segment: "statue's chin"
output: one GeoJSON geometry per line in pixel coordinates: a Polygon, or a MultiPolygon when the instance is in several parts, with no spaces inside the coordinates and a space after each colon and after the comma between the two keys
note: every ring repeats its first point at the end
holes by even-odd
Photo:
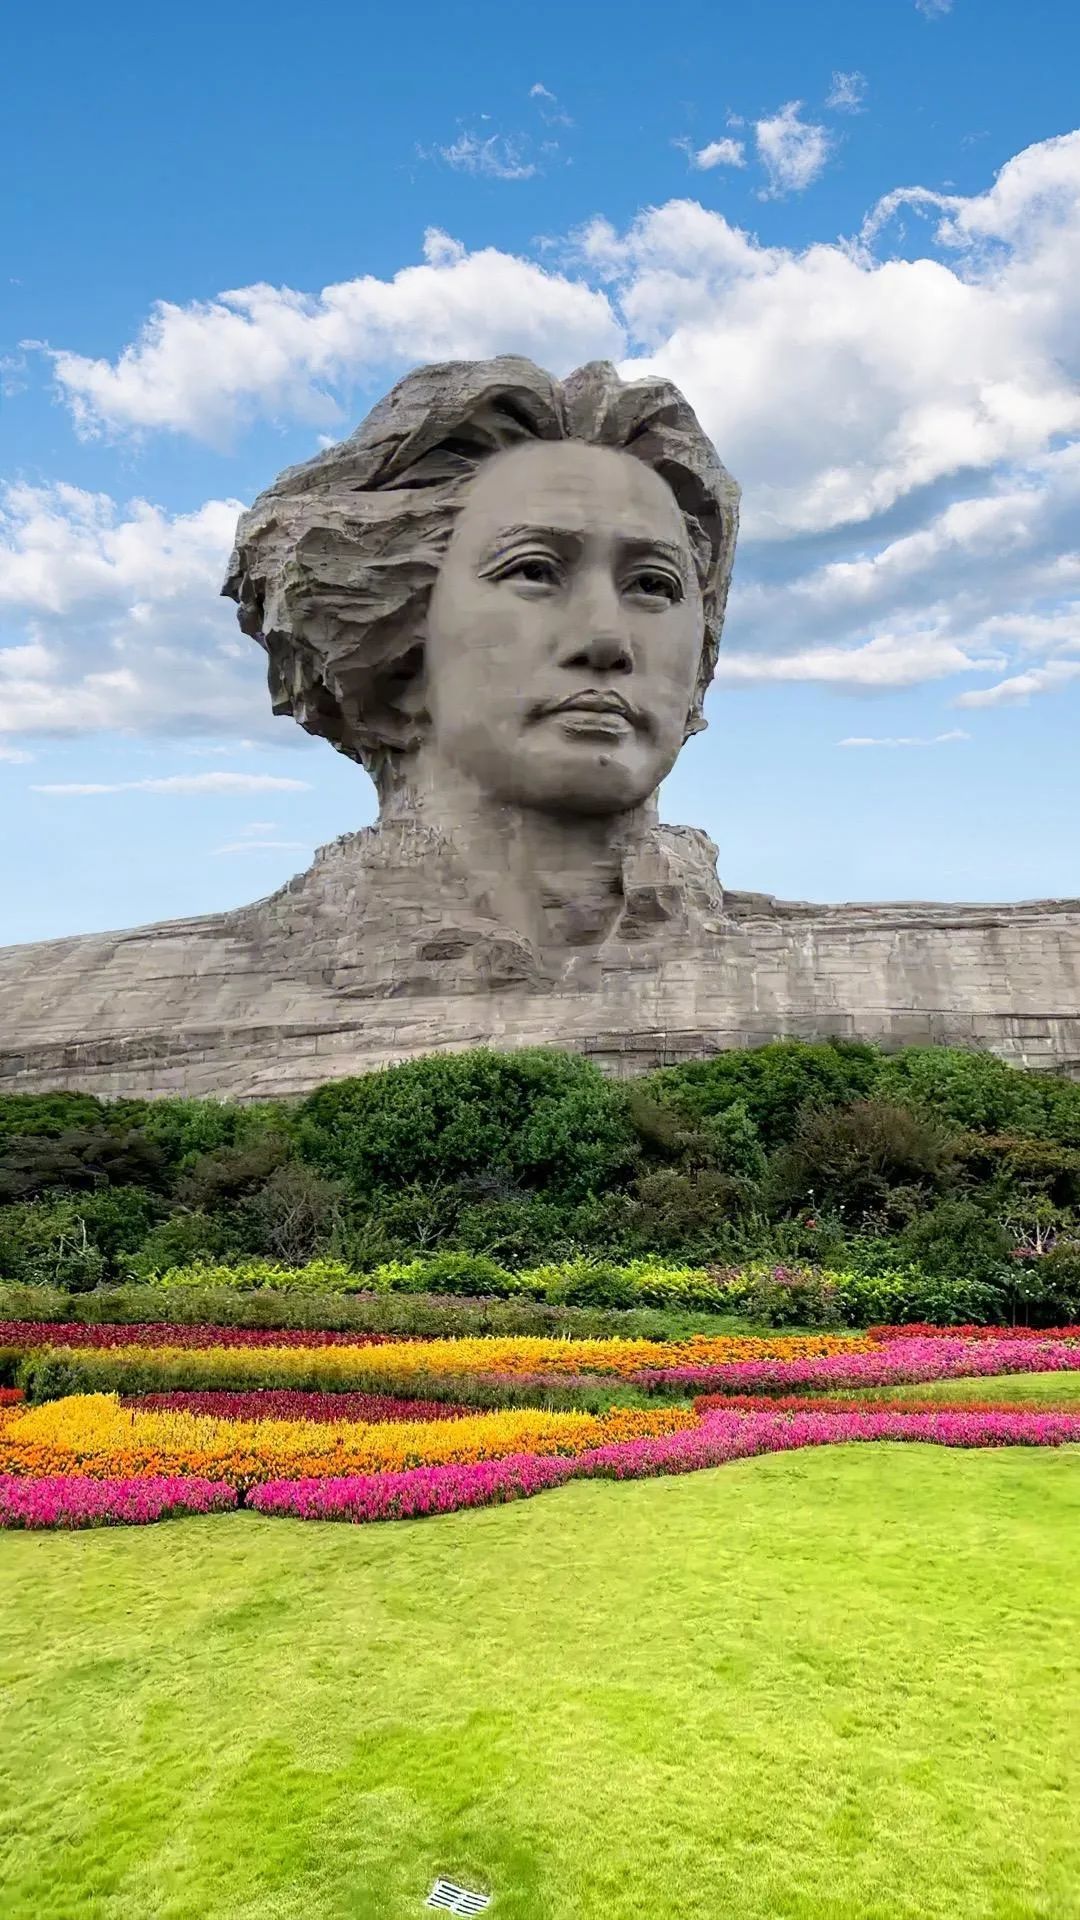
{"type": "Polygon", "coordinates": [[[562,816],[622,814],[645,803],[656,789],[660,777],[638,765],[629,767],[613,756],[595,756],[545,764],[542,768],[519,767],[493,790],[493,798],[504,804],[562,816]]]}

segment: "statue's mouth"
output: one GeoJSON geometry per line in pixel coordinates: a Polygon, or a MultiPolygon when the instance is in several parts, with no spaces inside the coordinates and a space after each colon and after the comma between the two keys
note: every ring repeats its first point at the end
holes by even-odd
{"type": "Polygon", "coordinates": [[[580,716],[584,723],[591,719],[605,730],[618,731],[618,723],[644,729],[647,718],[621,694],[614,690],[587,689],[566,696],[562,700],[543,703],[535,710],[537,717],[551,715],[580,716]]]}

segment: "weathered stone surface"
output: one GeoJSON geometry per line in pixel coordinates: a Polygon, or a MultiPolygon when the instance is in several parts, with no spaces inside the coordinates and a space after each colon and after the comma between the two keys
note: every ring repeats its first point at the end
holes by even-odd
{"type": "Polygon", "coordinates": [[[608,367],[588,367],[562,385],[521,360],[427,368],[399,385],[345,444],[284,475],[241,521],[225,590],[239,601],[241,623],[268,651],[273,704],[369,768],[380,794],[380,825],[321,850],[311,868],[269,899],[230,913],[0,951],[0,1089],[85,1088],[102,1093],[282,1095],[433,1049],[551,1043],[583,1049],[616,1074],[787,1034],[987,1047],[1016,1062],[1080,1073],[1080,901],[985,907],[914,904],[819,907],[721,890],[712,843],[697,830],[659,825],[655,792],[688,735],[704,725],[700,704],[716,660],[735,539],[738,492],[676,390],[657,381],[622,387],[608,367]]]}

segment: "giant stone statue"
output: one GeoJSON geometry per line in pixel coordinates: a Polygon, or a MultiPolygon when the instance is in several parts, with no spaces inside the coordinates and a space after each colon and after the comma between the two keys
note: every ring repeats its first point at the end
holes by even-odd
{"type": "Polygon", "coordinates": [[[363,765],[378,789],[378,825],[338,841],[278,894],[233,913],[0,951],[0,1088],[67,1086],[106,1092],[283,1093],[438,1047],[548,1043],[579,1047],[617,1071],[788,1034],[970,1044],[1028,1063],[1080,1071],[1080,902],[1042,902],[1010,907],[816,907],[721,891],[714,845],[698,830],[659,824],[656,793],[687,737],[704,727],[703,700],[715,667],[735,546],[739,493],[683,397],[665,381],[622,383],[608,364],[593,363],[560,382],[520,358],[422,368],[401,381],[346,442],[283,474],[241,519],[224,591],[237,601],[241,626],[266,650],[273,706],[363,765]]]}

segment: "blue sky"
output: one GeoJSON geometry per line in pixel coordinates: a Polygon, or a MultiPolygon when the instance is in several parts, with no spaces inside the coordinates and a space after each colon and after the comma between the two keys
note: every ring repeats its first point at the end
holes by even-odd
{"type": "Polygon", "coordinates": [[[361,770],[268,711],[261,658],[216,595],[237,512],[286,465],[345,435],[396,375],[422,360],[522,350],[559,372],[600,354],[679,382],[744,488],[744,531],[708,732],[691,743],[662,794],[665,817],[704,825],[718,842],[724,882],[799,898],[1014,898],[1080,893],[1080,110],[1080,15],[1063,0],[755,0],[755,5],[503,4],[322,5],[310,21],[273,0],[162,11],[115,0],[102,14],[66,3],[24,15],[0,100],[7,202],[0,286],[0,811],[0,943],[115,927],[236,905],[279,886],[323,842],[372,820],[373,795],[361,770]]]}

